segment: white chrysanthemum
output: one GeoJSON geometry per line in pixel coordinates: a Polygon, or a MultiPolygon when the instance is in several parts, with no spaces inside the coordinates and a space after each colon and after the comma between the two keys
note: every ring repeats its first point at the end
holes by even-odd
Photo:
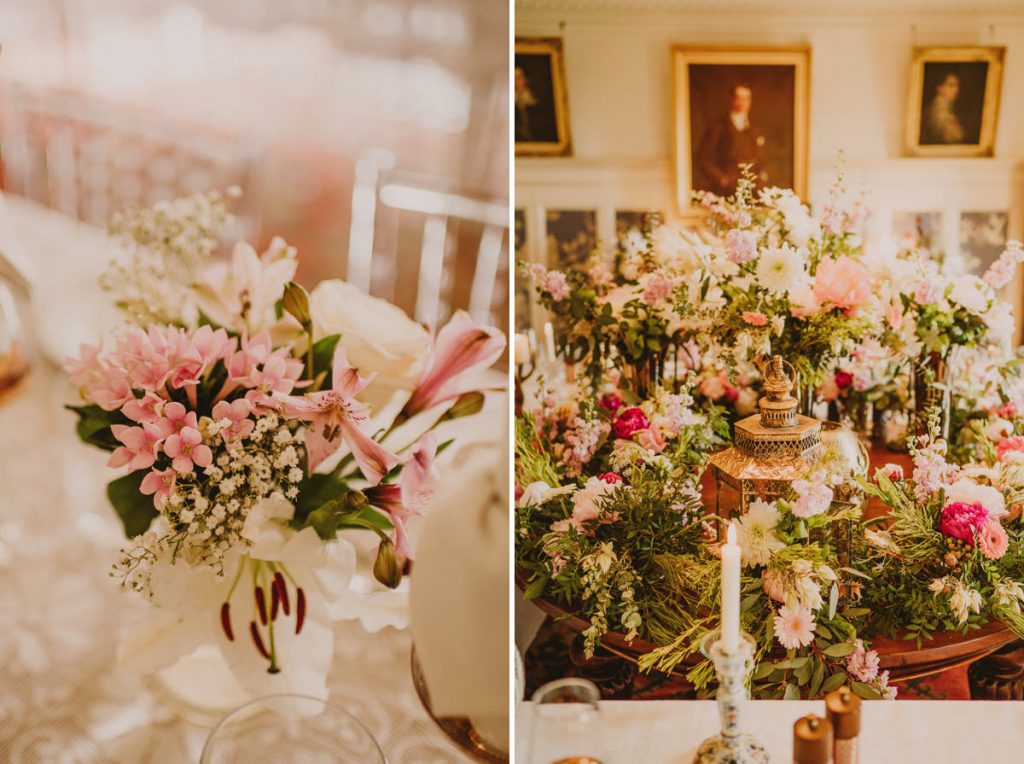
{"type": "Polygon", "coordinates": [[[794,290],[806,281],[805,260],[803,253],[788,245],[763,250],[757,264],[757,276],[759,284],[770,292],[780,294],[794,290]]]}
{"type": "Polygon", "coordinates": [[[736,521],[737,541],[741,548],[741,554],[744,564],[751,567],[768,563],[773,553],[785,548],[786,544],[775,536],[774,530],[779,523],[779,512],[775,505],[759,500],[751,503],[747,513],[736,521]]]}

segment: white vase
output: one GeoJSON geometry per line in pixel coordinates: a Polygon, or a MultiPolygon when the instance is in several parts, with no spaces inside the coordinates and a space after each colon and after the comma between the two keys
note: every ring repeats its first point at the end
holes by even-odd
{"type": "Polygon", "coordinates": [[[206,727],[212,727],[227,714],[255,698],[241,688],[218,649],[212,645],[203,645],[191,654],[182,658],[173,665],[150,676],[149,685],[158,698],[174,713],[187,722],[206,727]]]}

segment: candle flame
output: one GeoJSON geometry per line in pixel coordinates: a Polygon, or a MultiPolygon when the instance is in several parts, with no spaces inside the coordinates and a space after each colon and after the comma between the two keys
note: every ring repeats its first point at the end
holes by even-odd
{"type": "Polygon", "coordinates": [[[727,530],[727,544],[732,545],[736,545],[736,532],[734,524],[730,523],[727,530]]]}

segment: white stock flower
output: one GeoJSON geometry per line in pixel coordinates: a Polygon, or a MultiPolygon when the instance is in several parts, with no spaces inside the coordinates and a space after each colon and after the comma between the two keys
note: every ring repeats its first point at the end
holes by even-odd
{"type": "Polygon", "coordinates": [[[806,281],[805,260],[804,254],[788,245],[763,250],[758,261],[756,271],[759,284],[770,292],[776,294],[782,294],[796,289],[806,281]]]}
{"type": "Polygon", "coordinates": [[[951,289],[949,293],[949,299],[958,304],[970,312],[979,315],[985,313],[989,308],[994,298],[994,293],[991,287],[978,277],[970,274],[964,274],[953,279],[951,289]]]}
{"type": "Polygon", "coordinates": [[[780,513],[773,503],[768,503],[761,500],[755,500],[750,505],[747,513],[734,522],[737,532],[737,542],[741,548],[741,554],[744,564],[751,567],[767,564],[773,553],[782,549],[787,545],[773,533],[780,520],[780,513]]]}

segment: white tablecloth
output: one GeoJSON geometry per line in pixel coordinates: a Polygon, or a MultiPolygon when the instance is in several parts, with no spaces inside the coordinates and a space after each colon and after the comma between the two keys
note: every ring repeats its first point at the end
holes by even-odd
{"type": "MultiPolygon", "coordinates": [[[[168,764],[195,761],[209,730],[178,719],[152,695],[140,678],[116,667],[114,657],[120,631],[142,607],[138,597],[121,591],[107,575],[124,535],[103,491],[113,472],[104,466],[106,454],[78,443],[74,430],[75,417],[61,407],[74,399],[74,392],[61,373],[41,361],[18,393],[0,402],[0,762],[7,764],[58,764],[103,762],[168,764]]],[[[337,624],[334,661],[330,678],[331,700],[361,719],[379,740],[393,764],[428,764],[469,761],[439,730],[420,705],[411,681],[409,632],[388,627],[371,635],[354,620],[337,624]]],[[[71,282],[68,272],[94,272],[96,250],[81,251],[83,240],[101,246],[99,234],[28,205],[8,204],[9,216],[37,275],[71,282]],[[52,220],[54,227],[40,231],[33,222],[52,220]],[[62,238],[56,231],[79,232],[62,238]]],[[[46,332],[59,346],[62,330],[80,332],[93,315],[85,296],[54,313],[34,311],[49,323],[46,332]]],[[[488,401],[488,420],[463,429],[463,441],[504,438],[503,395],[488,401]]],[[[77,291],[87,293],[94,281],[81,280],[77,291]]]]}
{"type": "MultiPolygon", "coordinates": [[[[861,763],[866,764],[994,764],[1024,761],[1024,703],[972,701],[874,701],[862,705],[861,763]]],[[[606,746],[601,764],[690,764],[700,742],[719,731],[717,704],[712,701],[608,701],[600,703],[602,741],[606,746]]],[[[805,701],[756,701],[745,704],[742,719],[743,730],[755,734],[766,748],[774,764],[786,764],[792,761],[792,725],[798,718],[811,712],[824,716],[824,702],[805,701]]],[[[542,743],[531,753],[529,746],[534,704],[522,703],[517,713],[517,764],[551,764],[553,758],[542,743]]]]}

